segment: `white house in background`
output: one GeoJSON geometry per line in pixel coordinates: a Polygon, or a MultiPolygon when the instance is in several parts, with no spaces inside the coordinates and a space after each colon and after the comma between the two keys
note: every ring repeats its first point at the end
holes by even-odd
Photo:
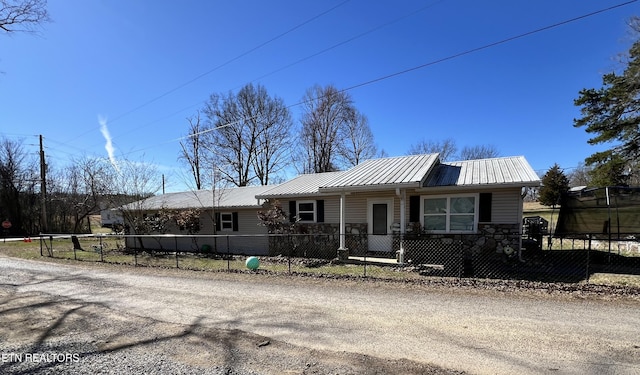
{"type": "Polygon", "coordinates": [[[100,211],[101,221],[101,226],[107,228],[113,228],[115,225],[124,223],[121,213],[117,210],[112,208],[108,208],[104,205],[100,205],[102,206],[100,211]]]}

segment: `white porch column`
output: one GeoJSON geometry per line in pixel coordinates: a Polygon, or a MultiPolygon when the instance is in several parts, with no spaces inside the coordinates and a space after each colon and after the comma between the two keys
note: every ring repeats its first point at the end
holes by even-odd
{"type": "Polygon", "coordinates": [[[404,263],[405,252],[404,245],[404,239],[406,231],[406,189],[400,189],[399,193],[400,199],[400,246],[398,260],[399,263],[404,263]]]}
{"type": "Polygon", "coordinates": [[[341,193],[340,200],[340,226],[339,230],[340,236],[340,246],[338,250],[347,250],[345,244],[346,227],[345,218],[346,210],[345,208],[346,204],[345,202],[346,198],[346,194],[343,190],[341,193]]]}

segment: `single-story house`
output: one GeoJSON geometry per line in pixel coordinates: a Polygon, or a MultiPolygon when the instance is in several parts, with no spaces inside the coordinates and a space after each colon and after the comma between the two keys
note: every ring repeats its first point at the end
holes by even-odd
{"type": "MultiPolygon", "coordinates": [[[[427,235],[441,244],[463,241],[468,252],[514,250],[521,248],[522,217],[524,188],[540,186],[540,179],[523,156],[505,157],[453,162],[441,162],[437,153],[372,159],[344,171],[301,175],[275,186],[233,188],[222,190],[214,202],[212,191],[203,191],[167,194],[140,201],[140,209],[155,210],[162,208],[202,208],[216,213],[203,214],[200,234],[222,233],[213,229],[214,223],[225,233],[243,235],[267,234],[267,229],[259,224],[257,214],[265,200],[279,201],[291,220],[295,233],[331,235],[335,241],[329,241],[329,255],[353,255],[375,253],[383,255],[399,256],[401,262],[406,260],[405,238],[427,235]]],[[[266,236],[254,237],[237,237],[230,250],[237,253],[278,254],[279,248],[273,248],[278,241],[267,241],[266,236]]]]}
{"type": "Polygon", "coordinates": [[[278,199],[304,233],[336,233],[339,240],[339,250],[352,255],[368,253],[399,253],[400,260],[404,261],[404,242],[395,240],[412,235],[427,234],[441,245],[453,241],[464,241],[469,252],[490,251],[499,252],[508,247],[508,251],[520,249],[524,188],[540,186],[540,179],[523,156],[449,162],[440,162],[438,153],[368,160],[346,171],[300,176],[257,195],[261,199],[278,199]],[[361,233],[366,233],[367,241],[361,241],[361,233]]]}
{"type": "MultiPolygon", "coordinates": [[[[275,186],[252,186],[248,187],[220,188],[212,190],[201,190],[169,193],[155,196],[123,206],[118,210],[141,213],[145,215],[154,215],[161,210],[175,210],[200,209],[199,231],[190,238],[144,238],[146,248],[157,248],[161,245],[162,249],[172,249],[177,247],[182,250],[196,251],[207,247],[221,253],[229,251],[250,255],[257,254],[266,254],[267,248],[266,227],[262,226],[257,216],[257,211],[262,209],[262,203],[256,196],[275,186]]],[[[188,234],[178,227],[175,222],[169,222],[164,234],[188,234]]],[[[132,239],[126,244],[133,246],[132,239]]],[[[150,233],[155,236],[161,233],[150,233]]]]}

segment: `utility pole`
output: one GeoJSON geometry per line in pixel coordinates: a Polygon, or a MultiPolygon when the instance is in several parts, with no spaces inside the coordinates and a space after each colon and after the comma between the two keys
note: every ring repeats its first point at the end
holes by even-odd
{"type": "Polygon", "coordinates": [[[45,156],[43,144],[43,136],[41,135],[39,136],[40,152],[40,167],[41,189],[41,228],[40,233],[47,233],[47,225],[46,202],[46,169],[45,156]]]}

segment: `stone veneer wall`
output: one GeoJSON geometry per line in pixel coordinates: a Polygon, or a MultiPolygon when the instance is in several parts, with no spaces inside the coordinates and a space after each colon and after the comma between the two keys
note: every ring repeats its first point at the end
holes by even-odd
{"type": "MultiPolygon", "coordinates": [[[[304,257],[331,259],[336,258],[338,249],[340,244],[340,235],[339,224],[323,223],[296,223],[288,233],[284,233],[288,236],[274,236],[269,238],[269,255],[274,256],[281,255],[285,256],[304,257]]],[[[346,243],[346,247],[353,250],[357,253],[366,251],[367,247],[367,223],[348,223],[345,225],[346,243]]]]}
{"type": "Polygon", "coordinates": [[[444,252],[443,256],[448,256],[461,255],[465,258],[472,258],[481,255],[488,256],[492,254],[501,255],[505,253],[505,249],[509,248],[516,254],[520,246],[520,225],[516,224],[481,224],[478,233],[464,234],[453,233],[437,234],[428,233],[414,234],[407,234],[405,238],[405,246],[406,254],[405,259],[417,259],[426,257],[421,253],[434,252],[444,252]]]}
{"type": "MultiPolygon", "coordinates": [[[[481,224],[477,233],[465,234],[450,233],[441,234],[425,233],[417,234],[409,233],[405,235],[405,260],[411,260],[415,262],[431,262],[458,261],[460,256],[466,259],[481,257],[502,257],[506,248],[512,249],[513,253],[517,253],[520,247],[520,224],[481,224]]],[[[277,255],[311,257],[331,259],[336,257],[340,241],[339,224],[321,223],[297,223],[287,237],[271,237],[269,243],[269,255],[273,256],[277,255]]],[[[348,223],[346,227],[346,237],[345,242],[349,255],[364,255],[368,251],[367,223],[348,223]]],[[[393,242],[393,248],[388,254],[392,254],[399,249],[399,235],[393,242]]]]}

